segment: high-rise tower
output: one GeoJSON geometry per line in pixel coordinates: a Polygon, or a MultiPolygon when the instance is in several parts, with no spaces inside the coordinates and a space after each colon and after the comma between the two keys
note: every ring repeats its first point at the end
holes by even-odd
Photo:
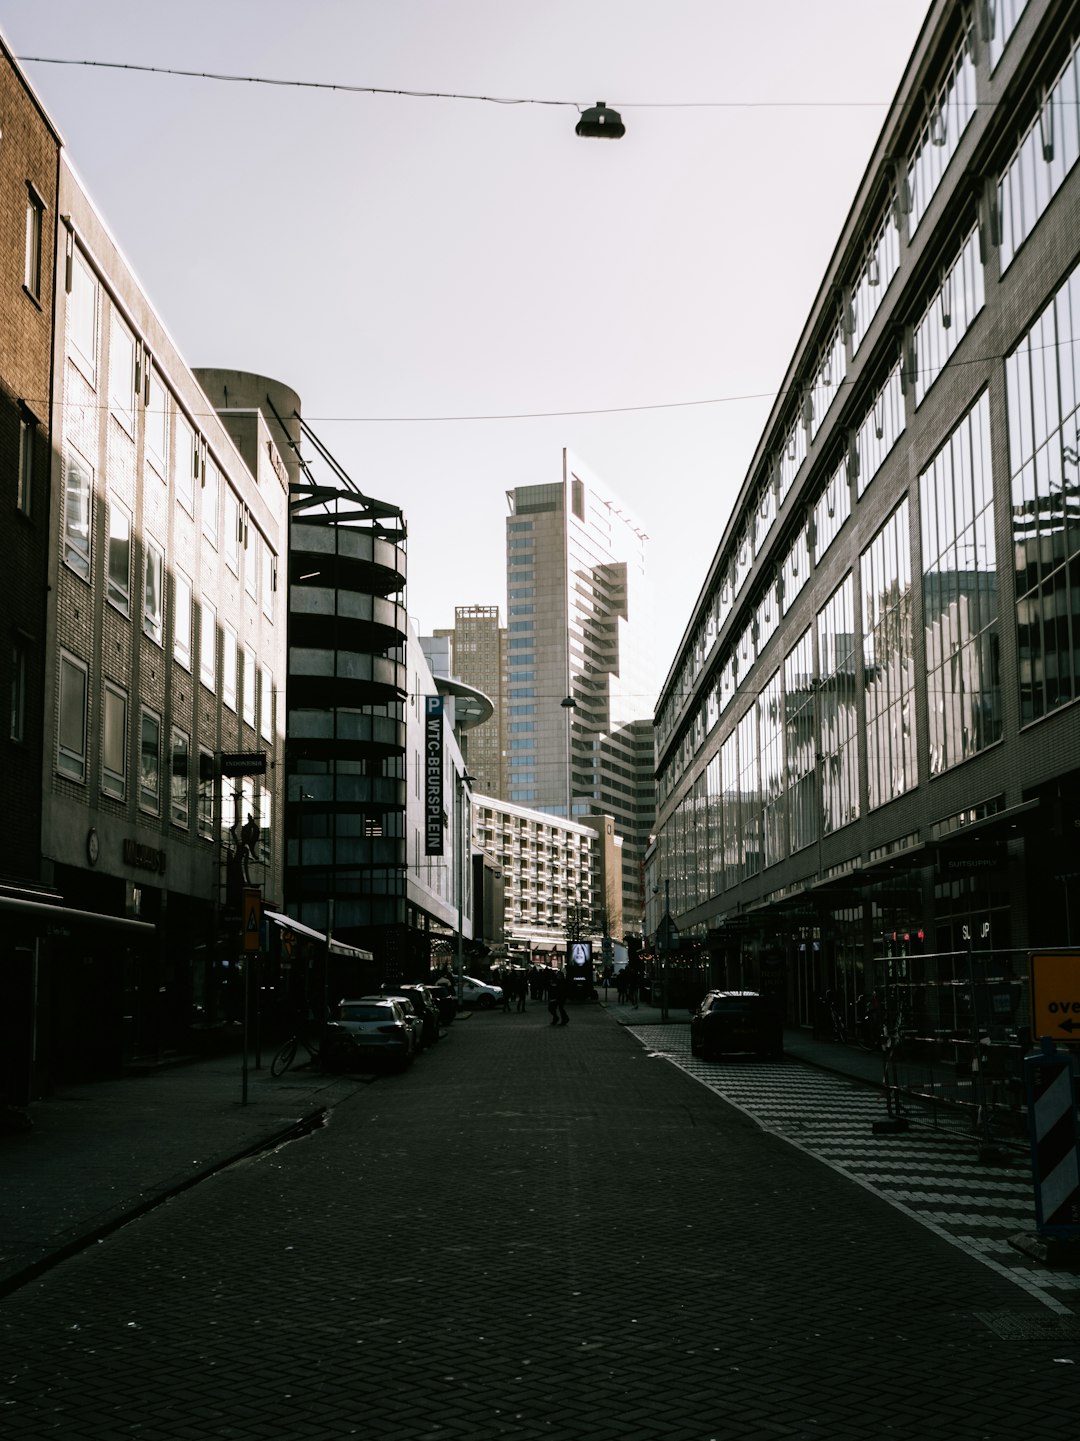
{"type": "Polygon", "coordinates": [[[561,481],[508,490],[507,575],[506,799],[558,816],[612,815],[622,839],[622,905],[625,930],[638,931],[642,912],[641,865],[653,821],[655,805],[651,718],[656,691],[652,676],[651,613],[645,574],[646,533],[609,490],[564,449],[561,481]]]}

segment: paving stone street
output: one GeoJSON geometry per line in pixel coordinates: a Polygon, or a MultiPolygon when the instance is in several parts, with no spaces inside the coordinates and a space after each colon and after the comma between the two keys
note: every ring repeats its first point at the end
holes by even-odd
{"type": "MultiPolygon", "coordinates": [[[[1048,1438],[1073,1437],[1080,1333],[1072,1292],[1019,1284],[832,1164],[826,1164],[669,1060],[602,1007],[573,1009],[570,1026],[553,1030],[541,1005],[521,1015],[474,1014],[404,1075],[341,1089],[323,1128],[225,1168],[9,1293],[1,1302],[4,1436],[38,1438],[363,1437],[707,1441],[711,1438],[1006,1438],[1022,1429],[1048,1438]]],[[[792,1058],[766,1070],[774,1098],[789,1084],[795,1105],[810,1071],[792,1058]]],[[[178,1108],[176,1131],[199,1128],[196,1106],[178,1108]]]]}

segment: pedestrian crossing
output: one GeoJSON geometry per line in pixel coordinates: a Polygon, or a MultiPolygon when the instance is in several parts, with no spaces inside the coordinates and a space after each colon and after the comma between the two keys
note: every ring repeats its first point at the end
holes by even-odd
{"type": "Polygon", "coordinates": [[[1051,1310],[1070,1314],[1080,1307],[1080,1275],[1049,1269],[1009,1245],[1009,1236],[1036,1231],[1031,1165],[1019,1154],[1014,1165],[995,1166],[978,1162],[974,1139],[914,1125],[908,1132],[874,1135],[872,1125],[886,1116],[882,1095],[871,1086],[788,1060],[766,1061],[738,1057],[717,1064],[691,1056],[688,1025],[651,1025],[626,1027],[651,1054],[674,1065],[774,1133],[879,1196],[1042,1301],[1051,1310]]]}

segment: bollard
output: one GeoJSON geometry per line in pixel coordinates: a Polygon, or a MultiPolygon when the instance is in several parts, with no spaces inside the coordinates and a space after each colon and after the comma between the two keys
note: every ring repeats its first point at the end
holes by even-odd
{"type": "Polygon", "coordinates": [[[1040,1041],[1041,1050],[1025,1057],[1023,1064],[1031,1140],[1037,1228],[1040,1235],[1065,1239],[1080,1239],[1080,1130],[1077,1125],[1075,1081],[1071,1054],[1057,1051],[1053,1038],[1043,1036],[1040,1041]]]}

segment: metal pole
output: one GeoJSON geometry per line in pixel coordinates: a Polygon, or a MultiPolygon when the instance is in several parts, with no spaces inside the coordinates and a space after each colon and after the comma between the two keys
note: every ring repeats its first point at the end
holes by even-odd
{"type": "Polygon", "coordinates": [[[662,923],[661,974],[662,989],[661,1006],[661,1019],[666,1022],[668,1018],[668,962],[671,934],[670,903],[670,880],[665,877],[665,915],[662,923]]]}
{"type": "Polygon", "coordinates": [[[464,975],[463,940],[464,872],[462,848],[462,826],[461,815],[463,808],[463,780],[455,771],[455,852],[454,859],[457,875],[457,925],[456,948],[456,993],[459,1006],[463,1003],[463,979],[464,975]]]}

